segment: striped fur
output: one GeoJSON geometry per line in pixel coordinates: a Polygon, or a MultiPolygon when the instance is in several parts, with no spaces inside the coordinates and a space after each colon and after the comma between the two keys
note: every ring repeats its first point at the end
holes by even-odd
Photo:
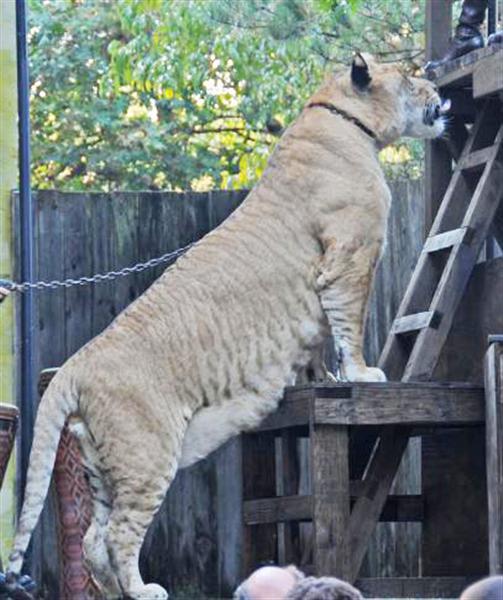
{"type": "MultiPolygon", "coordinates": [[[[343,352],[343,372],[353,380],[383,380],[381,371],[366,366],[361,353],[365,312],[374,270],[382,249],[390,196],[378,162],[376,143],[355,124],[320,107],[306,108],[278,143],[262,179],[232,216],[201,240],[105,330],[70,359],[59,372],[41,401],[36,423],[25,500],[9,567],[17,573],[46,496],[61,428],[68,417],[81,443],[94,495],[94,519],[85,539],[86,557],[107,599],[125,594],[133,598],[167,598],[166,592],[155,584],[144,585],[138,569],[139,551],[146,531],[178,469],[202,459],[233,435],[254,427],[276,407],[286,385],[294,383],[297,372],[307,365],[331,331],[343,352]]],[[[358,118],[375,133],[381,146],[412,130],[427,138],[442,132],[438,124],[423,128],[414,115],[422,115],[425,102],[437,96],[428,81],[404,79],[394,68],[372,64],[370,89],[354,89],[348,72],[331,77],[310,101],[332,103],[358,118]]]]}

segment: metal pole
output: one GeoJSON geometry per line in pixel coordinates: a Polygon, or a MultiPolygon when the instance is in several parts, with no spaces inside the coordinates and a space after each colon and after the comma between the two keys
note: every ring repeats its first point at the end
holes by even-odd
{"type": "MultiPolygon", "coordinates": [[[[25,0],[16,0],[17,67],[18,83],[19,170],[19,199],[21,255],[20,260],[20,280],[34,281],[34,225],[30,183],[30,127],[29,104],[29,74],[26,33],[26,9],[25,0]]],[[[21,296],[20,394],[20,429],[19,492],[22,497],[24,493],[34,417],[35,382],[34,363],[34,301],[33,292],[28,291],[21,296]]]]}

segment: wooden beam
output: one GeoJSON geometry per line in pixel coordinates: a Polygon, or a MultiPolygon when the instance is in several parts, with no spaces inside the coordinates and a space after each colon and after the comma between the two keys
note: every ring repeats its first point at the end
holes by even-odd
{"type": "Polygon", "coordinates": [[[351,575],[348,579],[353,582],[359,573],[363,559],[366,553],[370,537],[381,514],[409,438],[408,431],[399,432],[396,427],[383,430],[379,440],[379,444],[370,461],[364,481],[367,490],[356,502],[351,513],[349,524],[350,547],[352,552],[351,559],[351,575]]]}
{"type": "Polygon", "coordinates": [[[494,341],[490,345],[485,358],[486,421],[486,452],[489,530],[489,566],[491,575],[503,574],[503,341],[494,341]]]}
{"type": "Polygon", "coordinates": [[[405,334],[429,327],[436,327],[441,317],[439,314],[434,311],[423,311],[417,313],[411,314],[401,317],[395,319],[392,325],[390,332],[393,334],[405,334]]]}
{"type": "MultiPolygon", "coordinates": [[[[313,513],[313,500],[311,495],[296,495],[244,501],[243,506],[243,518],[246,525],[254,525],[266,523],[287,523],[293,521],[311,521],[313,513]]],[[[422,522],[424,515],[424,503],[421,495],[389,495],[380,518],[384,522],[422,522]]],[[[360,495],[351,494],[351,498],[355,500],[360,495]]],[[[354,487],[350,484],[350,490],[354,487]]]]}
{"type": "Polygon", "coordinates": [[[503,91],[503,70],[502,66],[503,56],[503,48],[499,52],[486,57],[481,60],[475,66],[473,74],[473,95],[475,99],[481,98],[490,95],[499,93],[503,91]]]}
{"type": "Polygon", "coordinates": [[[431,424],[432,426],[479,425],[484,423],[484,393],[481,387],[452,387],[399,388],[388,389],[370,385],[354,388],[352,399],[329,399],[317,398],[314,403],[314,421],[318,423],[340,425],[384,425],[388,424],[405,425],[422,425],[431,424]]]}
{"type": "Polygon", "coordinates": [[[436,0],[427,0],[425,10],[426,53],[426,60],[430,61],[441,58],[447,50],[451,36],[452,24],[452,5],[450,0],[439,2],[436,0]]]}
{"type": "Polygon", "coordinates": [[[470,85],[472,77],[477,69],[483,65],[486,60],[494,55],[494,59],[501,61],[503,50],[496,45],[487,47],[473,51],[439,67],[432,72],[428,73],[428,77],[433,80],[440,88],[453,87],[460,88],[466,85],[470,85]]]}
{"type": "Polygon", "coordinates": [[[292,433],[298,436],[301,432],[306,438],[308,434],[307,426],[312,418],[317,422],[329,424],[362,425],[382,425],[401,422],[409,424],[427,424],[439,427],[460,424],[477,424],[483,421],[484,407],[483,390],[481,386],[461,383],[415,382],[388,382],[384,383],[357,383],[319,384],[298,388],[287,388],[277,411],[263,422],[257,431],[279,431],[285,428],[292,428],[292,433]],[[404,412],[408,413],[410,418],[404,421],[404,412]]]}
{"type": "Polygon", "coordinates": [[[464,170],[479,169],[485,166],[486,163],[493,158],[493,155],[497,153],[498,149],[498,145],[494,143],[494,145],[477,150],[471,153],[465,157],[462,163],[461,168],[464,170]]]}
{"type": "MultiPolygon", "coordinates": [[[[278,475],[281,482],[281,486],[277,486],[278,492],[285,496],[290,496],[298,494],[299,489],[300,469],[297,444],[298,440],[295,430],[289,428],[281,431],[279,459],[280,465],[280,472],[278,475]]],[[[288,522],[278,526],[278,559],[280,564],[298,564],[300,557],[300,537],[299,526],[297,522],[288,522]]]]}
{"type": "Polygon", "coordinates": [[[243,504],[243,516],[244,522],[248,525],[252,525],[264,523],[273,523],[295,521],[311,521],[313,512],[311,495],[295,495],[289,496],[276,497],[245,501],[243,504]]]}
{"type": "Polygon", "coordinates": [[[456,244],[459,244],[464,242],[470,238],[472,234],[472,228],[458,228],[431,236],[426,239],[425,244],[423,248],[423,252],[430,253],[445,249],[450,248],[456,244]]]}
{"type": "Polygon", "coordinates": [[[334,575],[346,580],[351,579],[352,568],[351,559],[350,533],[348,527],[350,511],[349,450],[348,428],[343,426],[312,425],[310,430],[313,500],[314,562],[316,575],[334,575]]]}

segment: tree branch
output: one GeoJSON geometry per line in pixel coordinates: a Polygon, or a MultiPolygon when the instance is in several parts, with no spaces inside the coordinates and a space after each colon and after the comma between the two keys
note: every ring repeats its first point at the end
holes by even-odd
{"type": "Polygon", "coordinates": [[[193,128],[188,132],[191,134],[219,133],[231,132],[243,134],[244,133],[260,133],[265,134],[270,133],[264,129],[252,129],[244,127],[203,127],[201,128],[193,128]]]}

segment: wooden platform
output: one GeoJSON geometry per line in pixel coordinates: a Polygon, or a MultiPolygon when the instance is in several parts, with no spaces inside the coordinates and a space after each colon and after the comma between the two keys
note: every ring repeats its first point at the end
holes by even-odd
{"type": "MultiPolygon", "coordinates": [[[[479,574],[479,570],[437,576],[401,578],[362,578],[359,574],[371,535],[377,522],[407,522],[424,523],[431,518],[431,497],[421,494],[388,494],[401,457],[396,451],[397,443],[405,447],[410,437],[431,435],[435,430],[483,432],[486,401],[484,387],[462,383],[419,383],[387,382],[383,383],[348,383],[308,385],[287,389],[277,411],[263,422],[259,429],[243,436],[243,472],[248,474],[243,481],[244,576],[264,560],[299,564],[303,570],[319,575],[329,573],[356,583],[368,597],[439,597],[454,598],[479,574]],[[299,493],[299,465],[296,458],[298,438],[309,438],[311,492],[306,494],[299,493]],[[362,468],[355,469],[354,452],[361,454],[362,448],[351,443],[353,429],[355,433],[370,432],[371,439],[379,431],[379,442],[369,453],[362,468]],[[312,564],[299,562],[306,551],[299,552],[299,525],[303,522],[313,522],[312,564]]],[[[474,516],[466,513],[464,519],[473,522],[474,516]]],[[[459,535],[464,536],[466,532],[461,526],[459,535]]]]}
{"type": "Polygon", "coordinates": [[[473,87],[473,95],[475,99],[494,94],[500,93],[503,89],[503,45],[496,44],[491,46],[477,50],[450,62],[428,73],[428,77],[434,81],[441,88],[454,88],[473,87]]]}
{"type": "Polygon", "coordinates": [[[417,383],[387,382],[385,383],[344,383],[328,385],[311,385],[287,388],[284,398],[276,412],[264,421],[259,430],[264,431],[306,425],[312,423],[338,425],[389,425],[412,426],[433,425],[437,427],[480,425],[484,422],[484,391],[482,387],[461,383],[417,383]]]}

